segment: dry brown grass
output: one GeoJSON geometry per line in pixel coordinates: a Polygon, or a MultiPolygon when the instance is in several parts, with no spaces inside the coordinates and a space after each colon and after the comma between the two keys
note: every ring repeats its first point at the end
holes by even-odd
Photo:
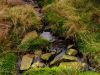
{"type": "Polygon", "coordinates": [[[0,13],[0,17],[1,15],[0,20],[1,21],[6,20],[6,22],[8,22],[12,23],[13,26],[14,24],[14,28],[15,30],[17,26],[18,29],[18,25],[19,26],[24,28],[24,30],[30,28],[30,27],[34,27],[34,29],[39,29],[41,27],[41,23],[40,20],[35,13],[35,12],[34,8],[30,5],[19,5],[21,6],[16,6],[8,8],[3,9],[0,13]]]}
{"type": "Polygon", "coordinates": [[[0,40],[2,40],[6,39],[9,31],[9,26],[6,24],[0,24],[0,40]]]}

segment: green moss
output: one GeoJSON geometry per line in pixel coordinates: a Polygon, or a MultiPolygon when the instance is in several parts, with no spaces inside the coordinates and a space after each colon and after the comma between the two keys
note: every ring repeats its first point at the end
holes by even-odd
{"type": "Polygon", "coordinates": [[[46,22],[51,26],[49,26],[52,32],[57,34],[61,35],[66,29],[64,26],[66,19],[65,18],[61,16],[57,13],[53,11],[49,11],[45,13],[44,16],[45,22],[46,22]]]}
{"type": "Polygon", "coordinates": [[[16,71],[16,66],[15,68],[16,64],[16,57],[14,53],[7,53],[4,55],[3,53],[2,57],[0,54],[0,75],[14,75],[16,73],[15,69],[16,71]]]}
{"type": "Polygon", "coordinates": [[[51,10],[50,11],[48,10],[44,15],[45,22],[46,21],[49,23],[53,24],[57,23],[64,22],[64,18],[59,15],[55,12],[51,10]]]}
{"type": "Polygon", "coordinates": [[[23,73],[23,75],[99,75],[99,73],[89,71],[83,72],[82,72],[75,70],[71,69],[67,69],[56,67],[52,67],[54,68],[43,68],[35,69],[31,69],[23,73]]]}
{"type": "Polygon", "coordinates": [[[29,50],[27,51],[32,50],[42,48],[48,45],[49,45],[50,42],[47,40],[40,37],[37,38],[33,40],[34,39],[32,39],[28,41],[27,42],[20,45],[20,48],[24,50],[29,50]]]}

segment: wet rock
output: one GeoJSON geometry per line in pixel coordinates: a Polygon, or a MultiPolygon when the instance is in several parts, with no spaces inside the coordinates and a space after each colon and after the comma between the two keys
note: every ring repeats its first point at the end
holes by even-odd
{"type": "Polygon", "coordinates": [[[54,46],[56,47],[52,47],[49,51],[57,53],[59,53],[64,49],[54,46]]]}
{"type": "Polygon", "coordinates": [[[32,54],[27,54],[23,56],[22,59],[21,63],[20,70],[25,70],[29,69],[34,58],[34,55],[32,54]]]}
{"type": "Polygon", "coordinates": [[[77,54],[79,52],[75,49],[68,49],[70,50],[66,51],[66,54],[71,55],[73,56],[77,54]]]}
{"type": "Polygon", "coordinates": [[[33,63],[31,67],[34,68],[40,68],[45,67],[45,64],[39,61],[38,61],[34,63],[33,63]]]}
{"type": "Polygon", "coordinates": [[[68,44],[67,49],[69,49],[73,47],[75,46],[73,45],[69,45],[68,44]]]}
{"type": "Polygon", "coordinates": [[[78,62],[63,62],[61,63],[60,63],[59,67],[66,68],[74,69],[77,70],[75,69],[79,70],[83,70],[87,69],[87,64],[86,63],[78,62]]]}
{"type": "Polygon", "coordinates": [[[23,39],[22,40],[21,44],[28,42],[29,40],[33,40],[37,38],[38,36],[38,35],[36,31],[32,31],[32,32],[27,33],[23,39]]]}
{"type": "Polygon", "coordinates": [[[50,62],[50,66],[51,65],[61,62],[66,61],[77,61],[78,60],[77,57],[66,55],[65,54],[59,57],[56,56],[53,61],[50,62]]]}
{"type": "Polygon", "coordinates": [[[40,36],[45,39],[51,42],[55,41],[55,40],[51,33],[49,32],[43,32],[40,36]]]}
{"type": "Polygon", "coordinates": [[[55,53],[46,53],[44,54],[40,57],[44,60],[49,60],[49,58],[55,53]]]}

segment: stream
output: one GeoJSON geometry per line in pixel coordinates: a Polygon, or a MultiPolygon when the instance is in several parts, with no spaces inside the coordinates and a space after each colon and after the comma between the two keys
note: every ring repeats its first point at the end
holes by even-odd
{"type": "MultiPolygon", "coordinates": [[[[67,49],[67,46],[70,44],[75,44],[72,42],[73,43],[69,43],[70,41],[68,43],[69,38],[67,41],[65,38],[62,38],[58,36],[56,36],[49,31],[45,31],[45,26],[43,23],[44,27],[42,29],[42,33],[41,31],[40,36],[49,41],[52,42],[52,45],[50,49],[48,50],[51,52],[52,52],[56,53],[51,56],[49,61],[44,61],[40,59],[40,57],[35,58],[33,62],[33,63],[39,61],[47,62],[48,64],[46,65],[50,64],[48,62],[52,61],[54,58],[58,59],[63,55],[64,55],[67,49]]],[[[36,15],[40,18],[42,19],[43,13],[42,12],[42,8],[39,7],[36,1],[37,0],[25,0],[27,3],[28,1],[34,6],[34,10],[35,9],[37,14],[36,15]]],[[[24,54],[23,53],[19,53],[17,54],[18,58],[16,66],[17,68],[17,75],[22,75],[20,74],[24,71],[20,71],[20,68],[22,57],[24,54]]]]}

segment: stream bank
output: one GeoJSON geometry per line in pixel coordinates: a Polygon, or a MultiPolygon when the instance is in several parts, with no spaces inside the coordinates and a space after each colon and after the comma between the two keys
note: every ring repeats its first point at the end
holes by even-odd
{"type": "MultiPolygon", "coordinates": [[[[18,68],[19,66],[18,70],[19,74],[23,72],[25,69],[25,71],[31,68],[41,68],[50,67],[50,68],[55,66],[59,67],[58,66],[64,67],[62,66],[68,67],[72,67],[76,69],[79,69],[83,71],[85,70],[89,70],[89,68],[88,61],[87,63],[84,59],[84,56],[79,52],[76,42],[75,38],[72,37],[67,39],[65,38],[52,33],[50,29],[49,31],[48,28],[46,31],[46,26],[49,24],[43,19],[43,15],[42,8],[41,8],[35,3],[38,3],[33,1],[35,0],[33,0],[32,5],[34,6],[36,13],[37,17],[39,17],[40,18],[43,25],[42,29],[39,32],[35,31],[37,36],[41,37],[49,42],[49,44],[47,43],[48,44],[44,46],[44,45],[41,47],[37,49],[32,50],[31,49],[30,47],[29,51],[30,49],[31,51],[24,53],[17,55],[20,56],[18,62],[18,68]]],[[[34,33],[31,34],[34,35],[34,33]]],[[[33,37],[34,41],[36,38],[34,39],[33,37]]]]}

